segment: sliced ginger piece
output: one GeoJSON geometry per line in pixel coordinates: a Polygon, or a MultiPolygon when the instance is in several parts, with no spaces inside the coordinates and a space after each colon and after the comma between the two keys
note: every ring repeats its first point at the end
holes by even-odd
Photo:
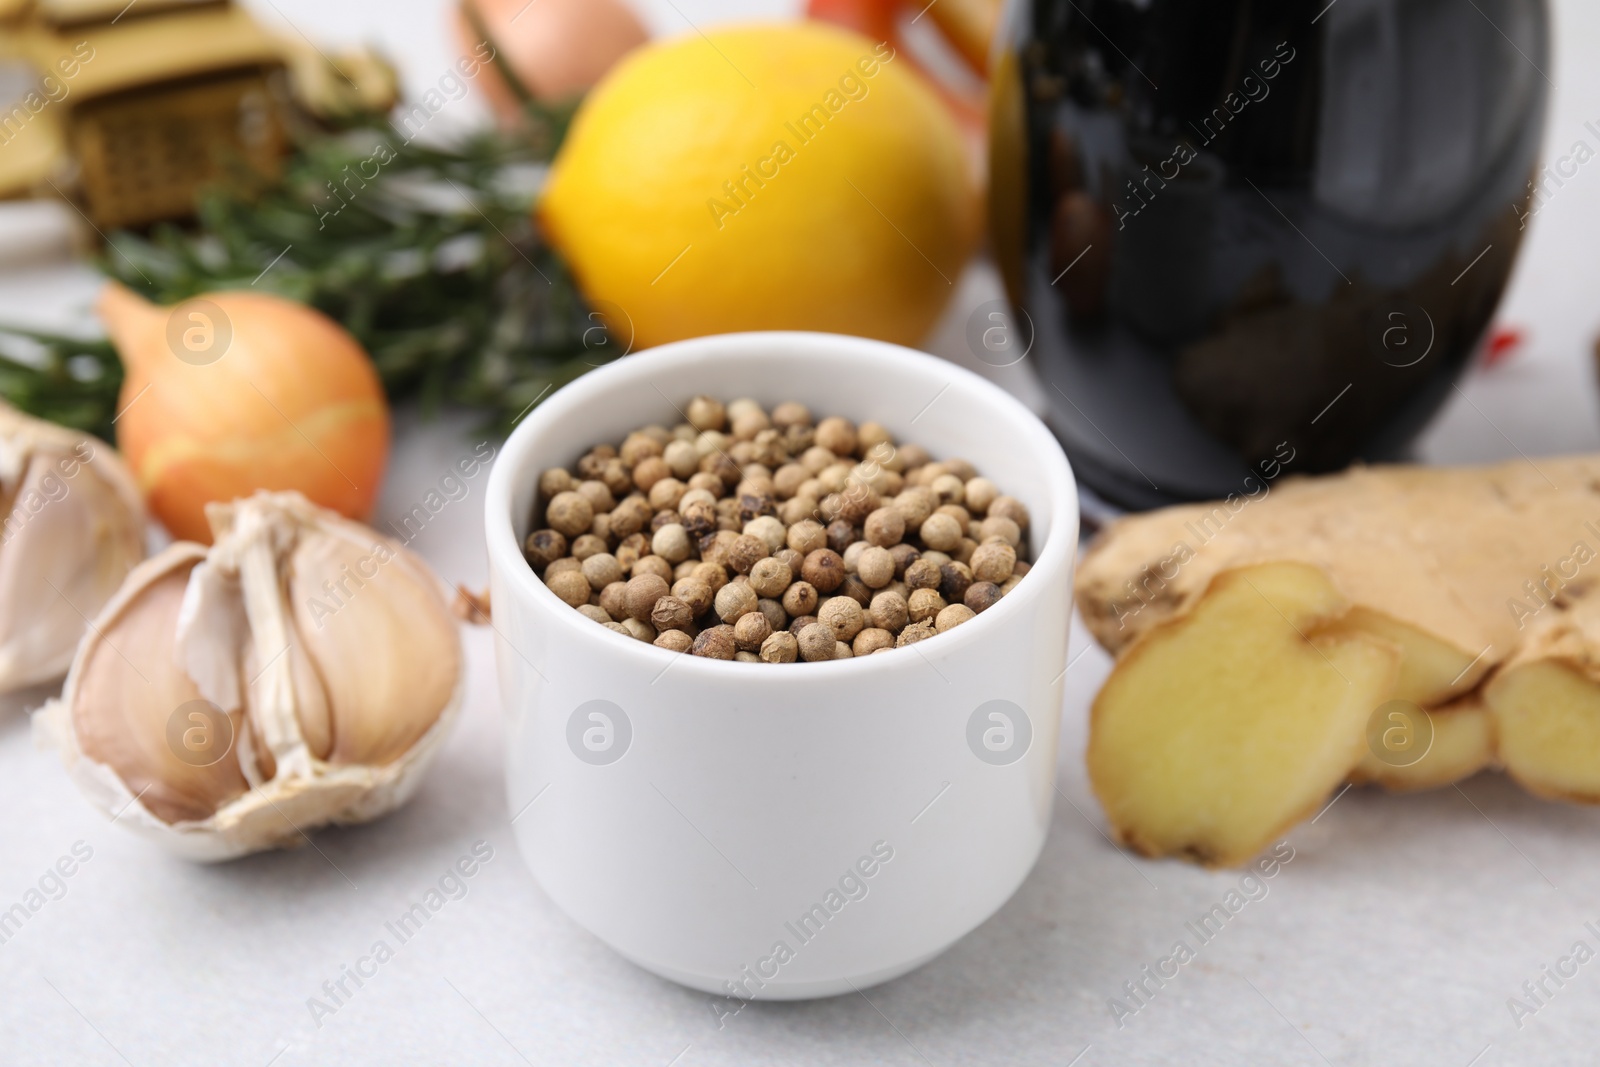
{"type": "Polygon", "coordinates": [[[1475,660],[1454,646],[1416,627],[1398,620],[1387,614],[1357,605],[1352,608],[1341,624],[1364,632],[1397,646],[1403,655],[1393,696],[1431,709],[1475,688],[1491,666],[1487,656],[1480,656],[1475,660]]]}
{"type": "Polygon", "coordinates": [[[1508,667],[1489,682],[1484,695],[1495,719],[1499,759],[1509,774],[1531,793],[1551,799],[1600,804],[1600,684],[1572,664],[1557,659],[1534,659],[1508,667]]]}
{"type": "Polygon", "coordinates": [[[1535,620],[1515,658],[1495,675],[1484,688],[1484,697],[1494,716],[1500,762],[1513,777],[1530,792],[1546,798],[1600,804],[1600,591],[1590,588],[1561,605],[1548,608],[1535,620]]]}
{"type": "MultiPolygon", "coordinates": [[[[1420,759],[1402,764],[1402,760],[1379,758],[1370,741],[1360,763],[1351,776],[1351,781],[1360,784],[1375,784],[1397,793],[1438,788],[1460,781],[1494,765],[1496,740],[1493,716],[1478,694],[1470,694],[1444,706],[1427,709],[1428,721],[1431,725],[1431,741],[1420,759]]],[[[1403,663],[1400,674],[1404,677],[1405,667],[1403,663]]]]}
{"type": "Polygon", "coordinates": [[[1350,607],[1319,567],[1286,561],[1222,571],[1189,610],[1154,627],[1124,653],[1093,704],[1087,760],[1091,782],[1121,840],[1146,855],[1185,854],[1211,865],[1242,865],[1291,825],[1307,815],[1357,766],[1365,747],[1365,727],[1372,710],[1389,698],[1398,674],[1398,648],[1354,629],[1334,627],[1350,607]]]}

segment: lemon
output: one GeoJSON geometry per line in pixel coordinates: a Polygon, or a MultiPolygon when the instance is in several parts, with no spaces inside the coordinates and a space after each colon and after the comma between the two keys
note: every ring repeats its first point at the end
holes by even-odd
{"type": "Polygon", "coordinates": [[[537,211],[544,234],[574,273],[586,298],[615,304],[631,322],[636,347],[709,334],[758,329],[810,329],[916,344],[925,336],[949,298],[978,230],[978,206],[961,134],[936,94],[892,47],[834,27],[805,23],[734,27],[646,46],[614,69],[583,103],[554,164],[537,211]]]}

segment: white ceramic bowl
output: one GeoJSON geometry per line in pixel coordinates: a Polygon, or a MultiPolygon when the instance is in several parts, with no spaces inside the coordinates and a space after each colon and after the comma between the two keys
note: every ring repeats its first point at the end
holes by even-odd
{"type": "Polygon", "coordinates": [[[1068,462],[1044,425],[1012,396],[971,373],[925,354],[864,339],[808,333],[752,333],[691,340],[633,354],[564,386],[512,433],[488,480],[486,525],[500,686],[508,719],[506,776],[513,831],[542,889],[574,920],[645,969],[694,988],[746,998],[785,999],[837,994],[902,975],[945,949],[1001,907],[1037,860],[1050,820],[1078,525],[1078,500],[1068,462]],[[626,638],[583,617],[549,591],[521,556],[542,468],[571,465],[592,443],[616,442],[638,426],[682,422],[675,409],[699,394],[806,403],[815,414],[879,420],[902,442],[923,444],[938,458],[962,457],[1029,507],[1032,569],[1009,595],[976,619],[914,646],[860,659],[779,665],[719,661],[677,654],[626,638]]]}

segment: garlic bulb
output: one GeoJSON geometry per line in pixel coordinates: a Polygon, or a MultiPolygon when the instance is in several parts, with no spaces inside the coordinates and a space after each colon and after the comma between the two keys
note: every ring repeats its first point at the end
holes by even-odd
{"type": "Polygon", "coordinates": [[[456,716],[464,686],[461,643],[442,583],[401,545],[292,493],[264,493],[207,509],[215,544],[178,543],[138,567],[99,616],[78,651],[61,698],[40,711],[35,724],[43,739],[58,748],[71,775],[95,805],[193,859],[212,861],[300,843],[315,826],[364,822],[388,813],[409,798],[456,716]]]}
{"type": "Polygon", "coordinates": [[[146,515],[133,479],[112,446],[92,437],[27,415],[0,401],[0,585],[0,692],[8,692],[57,678],[66,673],[88,618],[100,610],[144,555],[146,515]]]}

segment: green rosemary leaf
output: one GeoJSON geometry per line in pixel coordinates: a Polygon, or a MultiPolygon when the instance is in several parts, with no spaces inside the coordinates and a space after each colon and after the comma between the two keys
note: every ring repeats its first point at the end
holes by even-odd
{"type": "MultiPolygon", "coordinates": [[[[97,264],[108,275],[164,305],[218,289],[257,289],[306,303],[340,321],[368,351],[392,401],[416,400],[428,411],[445,402],[482,408],[491,426],[506,429],[532,404],[601,360],[584,346],[594,327],[572,277],[536,231],[531,215],[538,177],[563,138],[574,108],[528,105],[526,127],[513,133],[483,130],[448,146],[420,144],[386,122],[359,125],[337,133],[304,136],[275,180],[239,167],[199,197],[194,226],[157,225],[145,234],[117,233],[97,264]]],[[[109,342],[0,326],[0,337],[22,338],[31,353],[0,357],[0,395],[34,414],[108,436],[123,375],[109,342]]]]}

